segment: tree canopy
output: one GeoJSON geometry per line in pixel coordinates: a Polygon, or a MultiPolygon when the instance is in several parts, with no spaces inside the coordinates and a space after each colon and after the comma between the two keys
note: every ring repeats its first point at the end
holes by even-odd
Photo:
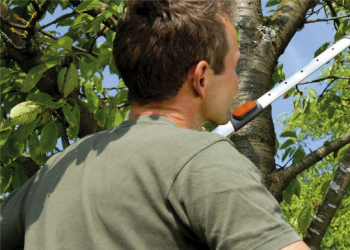
{"type": "MultiPolygon", "coordinates": [[[[41,168],[50,156],[59,152],[83,136],[119,125],[127,117],[130,106],[127,99],[127,91],[122,80],[114,83],[113,87],[107,87],[103,81],[107,74],[119,75],[112,56],[112,47],[116,25],[123,11],[124,1],[94,0],[32,0],[28,1],[14,0],[1,0],[0,52],[1,56],[1,123],[0,127],[1,167],[1,195],[20,187],[41,168]],[[58,7],[66,11],[51,22],[44,24],[45,15],[56,13],[58,7]],[[64,27],[66,31],[63,35],[57,32],[57,27],[64,27]]],[[[307,244],[315,249],[349,249],[350,243],[346,240],[350,232],[350,215],[348,209],[350,202],[350,125],[350,52],[348,48],[333,60],[322,72],[318,78],[298,85],[283,96],[293,100],[294,110],[290,116],[283,116],[278,122],[284,127],[282,132],[276,136],[271,114],[271,108],[267,108],[261,115],[230,137],[240,152],[248,157],[259,169],[264,179],[264,184],[281,204],[286,218],[289,222],[304,239],[307,244]],[[310,141],[326,141],[317,151],[310,148],[310,141]],[[321,91],[315,90],[316,83],[321,91]],[[276,164],[277,159],[282,165],[276,164]]],[[[231,0],[234,7],[233,22],[239,33],[241,59],[237,69],[241,81],[238,92],[232,103],[232,109],[247,101],[257,99],[285,79],[283,64],[277,61],[296,33],[309,23],[318,22],[333,22],[334,41],[327,41],[315,52],[316,56],[350,32],[350,0],[285,0],[247,1],[231,0]],[[262,11],[264,6],[272,8],[266,16],[262,11]],[[318,17],[323,12],[326,17],[318,17]]]]}

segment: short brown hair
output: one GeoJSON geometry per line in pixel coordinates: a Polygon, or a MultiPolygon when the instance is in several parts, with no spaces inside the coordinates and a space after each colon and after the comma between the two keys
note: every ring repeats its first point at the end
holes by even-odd
{"type": "Polygon", "coordinates": [[[155,0],[151,1],[135,0],[126,2],[126,11],[118,22],[113,54],[117,68],[120,74],[129,90],[129,99],[142,105],[153,102],[159,102],[173,98],[178,92],[185,80],[188,71],[193,65],[201,60],[206,60],[212,68],[215,74],[221,74],[224,70],[224,61],[228,51],[228,42],[223,18],[231,18],[230,0],[201,0],[197,1],[189,0],[155,0]]]}

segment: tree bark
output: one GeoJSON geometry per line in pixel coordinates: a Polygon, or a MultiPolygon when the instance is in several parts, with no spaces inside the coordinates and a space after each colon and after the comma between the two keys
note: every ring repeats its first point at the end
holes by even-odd
{"type": "MultiPolygon", "coordinates": [[[[238,91],[232,103],[232,108],[236,108],[249,100],[255,100],[271,89],[271,76],[278,58],[282,54],[297,30],[304,24],[307,11],[316,3],[312,0],[308,1],[302,0],[291,1],[283,0],[272,17],[263,17],[260,1],[245,1],[233,0],[233,20],[240,33],[240,43],[241,59],[237,69],[240,80],[238,91]]],[[[274,157],[275,151],[275,141],[274,126],[272,120],[271,107],[267,107],[264,112],[240,130],[232,135],[231,139],[235,144],[237,149],[251,160],[260,170],[265,180],[268,180],[267,175],[276,169],[274,157]]],[[[268,187],[271,183],[265,183],[268,187]]]]}
{"type": "Polygon", "coordinates": [[[321,241],[325,234],[327,229],[330,224],[332,219],[338,208],[346,192],[350,185],[350,147],[346,153],[341,163],[337,167],[332,181],[324,198],[307,230],[306,238],[304,240],[312,250],[316,250],[319,249],[321,241]]]}

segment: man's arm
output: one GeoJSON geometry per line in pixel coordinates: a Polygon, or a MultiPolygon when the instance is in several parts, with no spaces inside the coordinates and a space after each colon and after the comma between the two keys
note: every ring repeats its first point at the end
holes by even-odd
{"type": "Polygon", "coordinates": [[[302,241],[298,241],[296,242],[295,242],[291,244],[286,246],[279,250],[310,250],[310,248],[302,241]]]}

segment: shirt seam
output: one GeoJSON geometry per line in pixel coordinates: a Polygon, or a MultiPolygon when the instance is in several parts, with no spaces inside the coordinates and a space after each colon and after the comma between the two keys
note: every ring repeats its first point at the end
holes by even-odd
{"type": "MultiPolygon", "coordinates": [[[[166,197],[168,202],[170,203],[169,196],[172,189],[175,183],[183,169],[187,166],[190,161],[200,153],[217,143],[222,142],[230,142],[225,138],[223,138],[218,140],[214,142],[213,142],[199,150],[188,159],[179,170],[173,180],[170,186],[166,197]]],[[[190,218],[188,218],[191,226],[192,226],[192,224],[190,220],[190,218]]]]}

